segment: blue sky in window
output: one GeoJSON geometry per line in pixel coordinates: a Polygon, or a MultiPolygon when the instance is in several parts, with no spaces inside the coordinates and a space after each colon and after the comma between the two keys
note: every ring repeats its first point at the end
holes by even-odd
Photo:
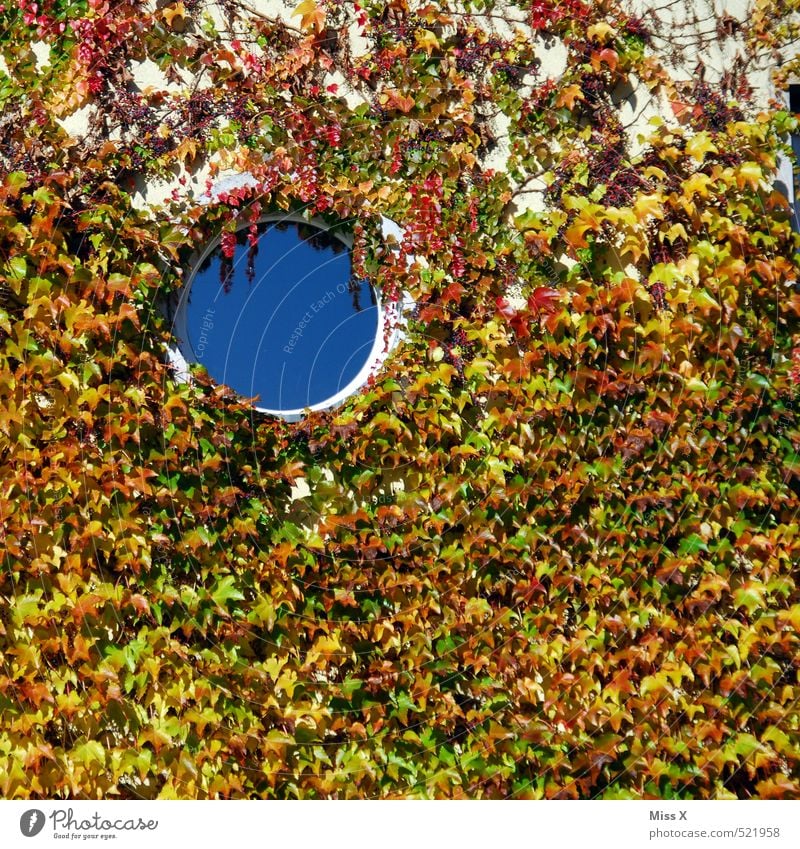
{"type": "Polygon", "coordinates": [[[256,249],[249,249],[246,230],[240,232],[232,261],[226,261],[218,247],[203,264],[193,280],[188,303],[188,334],[195,359],[205,367],[212,378],[247,397],[260,396],[257,405],[270,409],[291,410],[320,403],[340,391],[355,377],[369,357],[378,327],[378,313],[371,285],[366,281],[351,283],[350,253],[339,240],[305,224],[262,224],[256,249]]]}

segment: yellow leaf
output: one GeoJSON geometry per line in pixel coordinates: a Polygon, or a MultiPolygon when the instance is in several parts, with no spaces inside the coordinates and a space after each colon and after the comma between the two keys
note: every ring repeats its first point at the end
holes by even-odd
{"type": "Polygon", "coordinates": [[[649,178],[650,177],[654,177],[658,180],[665,181],[667,177],[667,173],[663,170],[655,166],[650,166],[642,171],[642,176],[649,178]]]}
{"type": "Polygon", "coordinates": [[[590,26],[587,31],[587,36],[590,40],[595,39],[601,43],[606,43],[610,37],[616,36],[616,30],[607,23],[605,22],[599,22],[590,26]]]}
{"type": "Polygon", "coordinates": [[[709,194],[708,189],[708,184],[712,182],[712,178],[705,174],[699,173],[695,173],[683,183],[684,194],[691,196],[698,193],[702,198],[706,198],[709,194]]]}
{"type": "Polygon", "coordinates": [[[615,208],[608,208],[604,210],[605,216],[608,220],[617,225],[626,225],[629,227],[633,227],[636,223],[636,218],[632,210],[628,208],[623,208],[619,209],[615,208]]]}
{"type": "Polygon", "coordinates": [[[634,205],[634,211],[638,219],[641,220],[650,215],[660,219],[664,217],[662,205],[662,196],[658,193],[648,195],[643,195],[638,198],[634,205]]]}
{"type": "Polygon", "coordinates": [[[650,284],[658,282],[664,283],[669,288],[673,283],[681,280],[683,275],[678,267],[673,263],[656,263],[651,270],[649,277],[650,284]]]}
{"type": "Polygon", "coordinates": [[[699,288],[692,291],[689,300],[703,312],[720,309],[720,305],[706,289],[699,288]]]}
{"type": "Polygon", "coordinates": [[[700,280],[699,268],[700,260],[697,254],[692,253],[679,263],[679,268],[684,278],[688,278],[694,285],[698,285],[700,280]]]}
{"type": "Polygon", "coordinates": [[[706,384],[700,379],[696,377],[692,377],[685,382],[685,388],[690,392],[706,392],[708,388],[706,384]]]}
{"type": "Polygon", "coordinates": [[[639,239],[635,237],[626,238],[619,250],[620,255],[629,256],[634,264],[638,262],[641,257],[645,252],[644,247],[639,239]]]}
{"type": "Polygon", "coordinates": [[[167,25],[172,29],[181,32],[185,25],[186,12],[184,4],[182,1],[163,9],[162,14],[167,25]]]}
{"type": "Polygon", "coordinates": [[[328,635],[319,637],[315,642],[313,648],[322,655],[338,654],[342,652],[342,646],[335,633],[328,635]]]}
{"type": "Polygon", "coordinates": [[[740,188],[745,184],[749,185],[751,189],[757,189],[763,177],[763,174],[758,164],[754,162],[745,162],[739,168],[737,174],[737,184],[740,188]]]}
{"type": "Polygon", "coordinates": [[[316,10],[316,4],[315,0],[302,0],[292,13],[292,17],[303,17],[311,13],[316,10]]]}
{"type": "Polygon", "coordinates": [[[418,47],[424,49],[426,53],[430,56],[434,50],[439,48],[439,42],[435,34],[431,30],[424,29],[415,33],[415,39],[418,47]]]}
{"type": "Polygon", "coordinates": [[[699,162],[702,162],[705,156],[709,152],[718,152],[718,149],[711,139],[707,132],[699,132],[686,143],[686,152],[699,162]]]}
{"type": "Polygon", "coordinates": [[[664,238],[672,244],[678,237],[688,241],[688,235],[684,226],[682,223],[676,223],[669,228],[664,235],[664,238]]]}
{"type": "Polygon", "coordinates": [[[697,211],[695,204],[690,200],[686,198],[682,197],[679,200],[680,205],[686,214],[694,221],[697,211]]]}

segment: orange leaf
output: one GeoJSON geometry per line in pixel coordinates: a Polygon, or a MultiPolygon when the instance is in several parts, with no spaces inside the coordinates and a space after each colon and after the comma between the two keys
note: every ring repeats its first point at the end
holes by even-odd
{"type": "Polygon", "coordinates": [[[312,0],[303,0],[297,7],[293,13],[293,16],[301,16],[301,27],[304,29],[313,29],[317,32],[322,32],[325,25],[325,12],[318,7],[317,3],[312,0]]]}
{"type": "Polygon", "coordinates": [[[576,99],[582,99],[582,93],[580,88],[577,84],[573,84],[566,87],[559,92],[555,101],[555,106],[559,108],[565,106],[572,111],[576,99]]]}
{"type": "Polygon", "coordinates": [[[404,113],[408,113],[415,105],[415,101],[409,96],[404,95],[397,91],[387,89],[379,96],[380,104],[389,108],[395,108],[404,113]]]}
{"type": "Polygon", "coordinates": [[[585,232],[589,229],[589,225],[585,224],[576,223],[566,230],[564,234],[565,241],[574,249],[578,249],[588,247],[588,243],[585,238],[585,232]]]}
{"type": "Polygon", "coordinates": [[[73,617],[77,623],[81,624],[87,615],[96,615],[98,607],[103,600],[98,594],[88,594],[80,597],[73,607],[73,617]]]}
{"type": "Polygon", "coordinates": [[[190,163],[196,158],[198,149],[198,142],[194,139],[188,138],[184,138],[175,150],[175,157],[181,161],[184,162],[188,161],[190,163]]]}
{"type": "Polygon", "coordinates": [[[686,112],[691,108],[690,104],[683,101],[675,100],[671,100],[670,105],[676,118],[681,119],[686,117],[686,112]]]}

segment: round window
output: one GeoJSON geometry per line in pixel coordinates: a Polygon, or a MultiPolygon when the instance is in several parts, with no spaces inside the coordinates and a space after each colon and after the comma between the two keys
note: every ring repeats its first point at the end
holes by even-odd
{"type": "Polygon", "coordinates": [[[306,409],[325,409],[338,403],[362,386],[389,351],[384,331],[392,317],[382,305],[378,292],[368,281],[355,279],[352,273],[349,236],[328,231],[323,223],[292,216],[273,216],[261,221],[253,231],[246,227],[211,244],[196,265],[176,311],[176,327],[182,358],[203,365],[214,380],[229,386],[243,396],[256,398],[257,410],[287,417],[297,417],[306,409]]]}

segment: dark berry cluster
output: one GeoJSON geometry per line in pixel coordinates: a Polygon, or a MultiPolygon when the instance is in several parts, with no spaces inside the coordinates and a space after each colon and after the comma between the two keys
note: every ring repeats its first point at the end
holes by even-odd
{"type": "Polygon", "coordinates": [[[128,151],[128,157],[131,169],[135,171],[140,171],[145,165],[146,161],[142,148],[134,147],[128,151]]]}
{"type": "Polygon", "coordinates": [[[434,146],[446,138],[457,142],[463,140],[466,135],[466,128],[462,125],[458,125],[451,131],[447,133],[436,126],[423,127],[414,137],[398,139],[393,145],[389,173],[394,174],[399,171],[410,154],[420,153],[426,158],[433,158],[436,152],[434,146]]]}
{"type": "Polygon", "coordinates": [[[587,103],[594,105],[602,101],[605,95],[607,89],[607,85],[602,76],[598,74],[586,74],[581,81],[581,90],[587,103]]]}
{"type": "MultiPolygon", "coordinates": [[[[666,176],[660,179],[662,187],[671,192],[680,190],[681,182],[680,176],[675,170],[674,166],[663,158],[658,150],[650,149],[644,155],[641,161],[640,170],[643,171],[649,168],[653,167],[663,171],[666,176]]],[[[676,139],[676,145],[682,140],[676,139]]]]}
{"type": "Polygon", "coordinates": [[[251,101],[247,94],[231,92],[222,97],[218,105],[219,111],[229,119],[237,122],[243,125],[247,125],[253,114],[253,109],[251,101]]]}
{"type": "Polygon", "coordinates": [[[408,43],[413,40],[414,29],[407,19],[404,19],[394,23],[385,22],[381,25],[380,40],[387,44],[392,43],[408,43]]]}
{"type": "Polygon", "coordinates": [[[648,290],[652,304],[657,312],[662,312],[668,309],[666,298],[666,290],[664,284],[661,282],[657,282],[648,287],[648,290]]]}
{"type": "Polygon", "coordinates": [[[465,367],[464,358],[453,350],[448,344],[445,348],[445,360],[448,364],[452,365],[455,370],[455,375],[453,378],[453,384],[458,388],[462,388],[465,384],[465,367]]]}
{"type": "Polygon", "coordinates": [[[147,130],[154,132],[159,122],[155,116],[155,111],[145,101],[140,92],[117,90],[110,103],[112,117],[126,127],[147,130]]]}
{"type": "Polygon", "coordinates": [[[469,341],[467,334],[463,329],[454,329],[450,336],[450,344],[452,347],[456,347],[462,356],[471,356],[474,351],[475,344],[469,341]]]}
{"type": "MultiPolygon", "coordinates": [[[[618,118],[608,105],[601,103],[593,111],[593,128],[588,158],[588,171],[589,181],[578,181],[569,189],[576,194],[586,196],[598,185],[606,185],[612,192],[611,197],[622,202],[631,196],[633,191],[646,185],[631,168],[624,166],[626,151],[626,136],[618,118]],[[620,184],[612,189],[611,184],[622,170],[624,170],[620,184]]],[[[581,158],[571,154],[556,168],[556,178],[546,191],[546,199],[553,204],[559,201],[566,187],[576,174],[581,158]]],[[[589,76],[589,92],[587,98],[594,96],[596,83],[589,76]]]]}
{"type": "Polygon", "coordinates": [[[456,68],[463,73],[479,73],[485,70],[488,61],[493,55],[502,51],[504,46],[502,41],[496,38],[490,38],[482,40],[477,32],[468,30],[462,24],[457,30],[455,37],[455,44],[453,52],[456,58],[456,68]]]}
{"type": "Polygon", "coordinates": [[[649,46],[652,42],[652,33],[641,17],[631,16],[625,23],[625,29],[627,33],[640,39],[649,46]]]}
{"type": "Polygon", "coordinates": [[[370,108],[370,114],[374,116],[381,124],[389,123],[390,119],[390,111],[376,103],[373,103],[370,108]]]}
{"type": "Polygon", "coordinates": [[[413,47],[415,40],[415,34],[422,23],[417,16],[409,13],[397,4],[386,4],[374,20],[374,33],[376,38],[381,45],[386,45],[390,43],[399,44],[404,44],[408,47],[413,47]]]}
{"type": "Polygon", "coordinates": [[[713,90],[706,82],[698,82],[693,89],[692,95],[697,107],[692,113],[692,124],[695,130],[709,130],[713,132],[723,131],[729,123],[743,120],[743,114],[737,106],[728,104],[720,92],[713,90]]]}
{"type": "Polygon", "coordinates": [[[637,192],[647,188],[647,183],[640,175],[637,170],[629,166],[618,170],[608,182],[604,201],[610,206],[619,207],[625,206],[631,203],[637,192]]]}
{"type": "Polygon", "coordinates": [[[466,384],[465,371],[465,366],[473,359],[475,344],[469,341],[466,332],[462,329],[454,329],[448,339],[442,344],[445,352],[444,360],[455,369],[453,384],[460,389],[466,384]]]}
{"type": "Polygon", "coordinates": [[[180,122],[180,113],[173,114],[165,121],[163,115],[149,104],[139,92],[118,90],[108,94],[109,109],[113,117],[126,131],[129,138],[135,139],[130,155],[132,167],[136,169],[143,167],[148,156],[159,157],[173,150],[177,143],[175,135],[176,124],[180,122]],[[164,126],[168,131],[165,135],[160,132],[164,126]]]}
{"type": "Polygon", "coordinates": [[[494,73],[502,75],[512,86],[517,87],[521,84],[522,80],[529,69],[526,65],[513,64],[506,61],[501,60],[494,63],[493,68],[494,73]]]}
{"type": "Polygon", "coordinates": [[[209,91],[193,92],[185,103],[184,109],[189,132],[193,135],[201,135],[215,117],[217,110],[211,95],[209,91]]]}
{"type": "Polygon", "coordinates": [[[660,263],[672,263],[686,256],[687,250],[687,244],[685,239],[678,237],[668,244],[657,240],[657,233],[655,228],[651,235],[653,245],[650,250],[650,266],[660,263]]]}
{"type": "Polygon", "coordinates": [[[711,157],[725,167],[735,167],[741,164],[743,160],[743,156],[741,153],[734,151],[722,151],[715,154],[711,154],[711,157]]]}
{"type": "Polygon", "coordinates": [[[610,144],[593,153],[591,160],[590,173],[594,182],[601,184],[605,184],[609,182],[621,166],[624,155],[623,145],[619,142],[615,144],[610,144]]]}
{"type": "Polygon", "coordinates": [[[147,140],[148,147],[153,156],[158,157],[170,152],[175,148],[176,144],[174,137],[171,133],[168,137],[162,137],[158,135],[151,135],[147,140]]]}
{"type": "Polygon", "coordinates": [[[219,281],[224,293],[229,294],[232,288],[234,272],[234,266],[232,260],[223,255],[220,260],[219,273],[219,281]]]}
{"type": "Polygon", "coordinates": [[[255,280],[255,261],[258,251],[258,246],[257,242],[251,242],[249,245],[247,254],[246,277],[248,284],[252,285],[255,280]]]}
{"type": "Polygon", "coordinates": [[[573,168],[558,168],[556,179],[548,186],[544,193],[545,199],[548,203],[557,203],[560,199],[566,187],[573,175],[573,168]]]}
{"type": "Polygon", "coordinates": [[[416,139],[421,143],[426,143],[439,141],[443,139],[443,134],[441,130],[434,126],[429,125],[420,130],[416,139]]]}

